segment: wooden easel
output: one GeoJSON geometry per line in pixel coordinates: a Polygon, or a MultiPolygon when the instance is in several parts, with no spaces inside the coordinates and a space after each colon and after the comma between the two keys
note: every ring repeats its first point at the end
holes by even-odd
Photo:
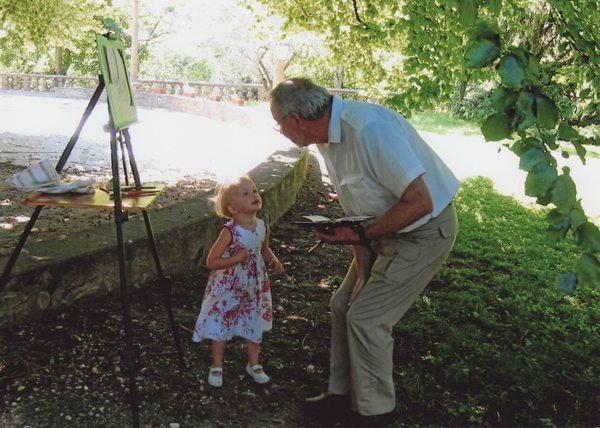
{"type": "MultiPolygon", "coordinates": [[[[11,272],[44,206],[58,206],[84,208],[113,209],[116,231],[119,266],[121,299],[125,334],[125,349],[120,353],[126,362],[129,376],[129,386],[133,420],[133,427],[139,428],[139,412],[135,372],[138,368],[139,346],[134,343],[126,270],[126,260],[122,226],[128,217],[128,211],[136,210],[142,212],[151,249],[157,272],[157,285],[161,291],[171,326],[181,368],[186,366],[171,306],[171,291],[170,278],[163,273],[147,210],[165,186],[161,184],[150,184],[142,185],[133,152],[128,127],[115,125],[114,113],[106,129],[110,134],[111,161],[113,184],[111,200],[109,194],[99,189],[92,195],[52,195],[37,193],[26,198],[24,203],[36,207],[0,278],[0,291],[6,286],[11,272]],[[126,188],[135,190],[150,187],[157,191],[151,195],[130,195],[122,192],[120,181],[120,168],[123,169],[126,188]],[[129,185],[128,164],[135,183],[129,185]],[[121,168],[118,160],[122,161],[121,168]]],[[[69,141],[56,167],[58,174],[62,171],[78,139],[82,129],[97,103],[101,94],[106,87],[104,77],[99,75],[99,84],[92,97],[75,132],[69,141]]],[[[109,108],[111,102],[109,97],[109,108]]]]}

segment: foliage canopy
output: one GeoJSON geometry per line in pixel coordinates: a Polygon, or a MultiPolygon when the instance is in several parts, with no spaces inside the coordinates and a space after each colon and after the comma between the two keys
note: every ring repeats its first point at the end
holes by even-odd
{"type": "Polygon", "coordinates": [[[272,11],[288,17],[288,25],[297,25],[324,35],[340,64],[360,71],[360,81],[373,91],[389,95],[385,103],[410,117],[412,111],[428,109],[453,100],[453,96],[464,97],[468,88],[491,83],[493,87],[491,98],[492,113],[483,121],[481,129],[487,141],[507,140],[506,145],[521,158],[521,168],[528,172],[525,186],[526,194],[536,198],[541,205],[555,205],[548,217],[548,236],[554,240],[563,239],[570,231],[583,253],[573,271],[560,274],[555,282],[561,293],[568,293],[578,285],[597,286],[600,281],[600,229],[588,220],[577,198],[576,187],[567,169],[558,172],[553,153],[565,142],[572,144],[585,164],[585,144],[594,142],[583,136],[579,127],[598,123],[598,93],[600,89],[600,34],[596,29],[600,14],[597,0],[423,0],[418,2],[382,0],[258,0],[272,11]],[[574,107],[567,116],[564,99],[574,107]]]}

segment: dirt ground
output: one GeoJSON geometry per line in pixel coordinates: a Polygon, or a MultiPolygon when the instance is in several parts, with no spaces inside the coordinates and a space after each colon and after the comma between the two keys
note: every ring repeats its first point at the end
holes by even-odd
{"type": "MultiPolygon", "coordinates": [[[[271,246],[286,268],[285,274],[271,276],[274,313],[274,329],[265,334],[261,352],[261,361],[272,380],[267,385],[257,385],[245,372],[246,358],[243,340],[232,339],[227,348],[223,388],[213,388],[205,381],[211,359],[210,343],[192,343],[191,334],[199,310],[208,272],[204,268],[188,276],[172,277],[172,307],[177,325],[175,333],[170,327],[161,292],[153,285],[132,293],[131,302],[134,342],[140,346],[140,359],[135,375],[141,427],[229,427],[262,428],[274,427],[301,428],[321,426],[303,415],[299,406],[303,399],[325,391],[329,358],[329,299],[342,278],[351,257],[350,248],[323,245],[306,255],[316,241],[312,233],[289,224],[304,214],[319,214],[331,217],[342,216],[341,210],[329,188],[324,187],[319,172],[314,170],[295,206],[272,229],[271,246]],[[186,368],[180,367],[175,345],[174,333],[181,339],[186,368]]],[[[133,426],[128,370],[120,355],[125,345],[122,308],[119,295],[104,300],[88,302],[70,310],[0,331],[0,426],[9,428],[82,427],[120,427],[133,426]]],[[[83,217],[85,210],[76,210],[70,213],[49,210],[36,224],[35,239],[51,239],[74,230],[112,221],[109,214],[94,218],[83,217]]],[[[26,217],[30,207],[17,206],[18,195],[6,188],[1,188],[3,251],[10,251],[23,226],[13,227],[19,216],[26,217]]],[[[212,184],[210,178],[179,183],[164,193],[158,203],[166,205],[201,191],[212,184]]],[[[23,168],[0,163],[0,175],[7,177],[23,168]]]]}

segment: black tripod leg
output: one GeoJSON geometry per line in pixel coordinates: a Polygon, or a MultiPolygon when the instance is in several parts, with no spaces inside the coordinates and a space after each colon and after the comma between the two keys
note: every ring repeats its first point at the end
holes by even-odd
{"type": "Polygon", "coordinates": [[[186,366],[183,351],[181,345],[176,323],[173,315],[171,303],[171,288],[170,277],[167,277],[163,274],[156,245],[152,231],[148,213],[143,210],[143,214],[146,226],[148,236],[158,275],[158,286],[163,296],[163,300],[168,316],[172,330],[173,336],[179,359],[180,368],[185,368],[186,366]]]}
{"type": "Polygon", "coordinates": [[[100,97],[102,92],[105,87],[103,76],[99,75],[99,83],[84,113],[76,130],[69,141],[63,153],[56,166],[56,170],[60,173],[64,167],[74,147],[87,120],[91,114],[100,97]]]}
{"type": "Polygon", "coordinates": [[[129,377],[129,385],[134,428],[140,428],[139,413],[137,394],[137,389],[135,377],[135,371],[137,368],[137,357],[139,353],[133,343],[133,338],[131,312],[127,283],[125,259],[125,251],[122,227],[124,216],[122,211],[119,175],[118,152],[118,148],[116,131],[111,134],[111,160],[113,175],[114,210],[117,238],[122,305],[126,344],[123,354],[126,360],[129,377]]]}
{"type": "Polygon", "coordinates": [[[12,270],[26,242],[43,207],[40,205],[35,208],[33,213],[24,231],[21,236],[19,241],[12,254],[11,257],[6,265],[2,275],[0,278],[0,291],[5,287],[8,282],[9,277],[12,270]]]}
{"type": "MultiPolygon", "coordinates": [[[[163,299],[168,315],[173,334],[174,339],[180,362],[180,367],[185,369],[186,365],[175,320],[173,315],[171,303],[171,293],[170,278],[165,276],[162,269],[158,252],[148,213],[147,211],[143,211],[143,216],[152,253],[157,271],[159,286],[163,295],[163,299]]],[[[128,152],[132,173],[134,177],[136,186],[142,186],[140,178],[131,144],[130,136],[128,129],[124,129],[123,134],[128,152]]]]}

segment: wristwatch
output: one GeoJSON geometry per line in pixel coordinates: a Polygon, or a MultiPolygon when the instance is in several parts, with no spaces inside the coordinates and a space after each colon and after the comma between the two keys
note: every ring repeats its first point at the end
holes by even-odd
{"type": "Polygon", "coordinates": [[[360,226],[356,228],[356,233],[358,234],[359,238],[359,245],[364,246],[366,246],[370,244],[371,240],[367,238],[364,227],[360,226]]]}

